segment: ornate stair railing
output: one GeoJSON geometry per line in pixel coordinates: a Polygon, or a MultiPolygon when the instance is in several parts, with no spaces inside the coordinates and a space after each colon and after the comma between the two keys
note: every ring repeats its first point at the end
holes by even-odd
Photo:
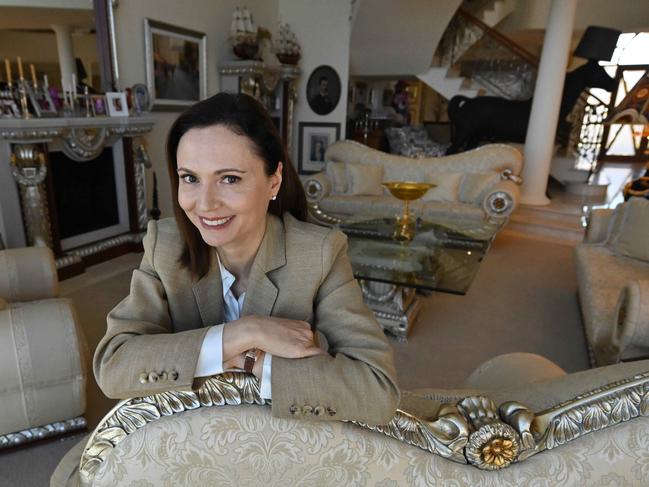
{"type": "Polygon", "coordinates": [[[505,35],[490,27],[464,8],[460,8],[449,24],[440,42],[434,58],[439,65],[448,66],[466,78],[474,80],[492,93],[508,99],[522,99],[529,98],[533,91],[539,59],[505,35]]]}

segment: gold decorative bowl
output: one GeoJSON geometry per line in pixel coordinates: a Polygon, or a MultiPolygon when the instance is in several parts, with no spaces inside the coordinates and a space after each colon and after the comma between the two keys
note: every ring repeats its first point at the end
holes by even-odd
{"type": "Polygon", "coordinates": [[[412,182],[386,182],[381,185],[388,189],[392,195],[401,200],[408,201],[416,200],[420,198],[430,189],[435,188],[435,184],[412,182]]]}
{"type": "Polygon", "coordinates": [[[420,198],[430,189],[436,187],[436,184],[412,182],[386,182],[381,185],[388,189],[393,196],[400,200],[404,201],[404,212],[402,216],[397,219],[397,224],[393,236],[396,240],[409,242],[413,236],[413,232],[411,228],[411,221],[409,207],[409,202],[420,198]]]}

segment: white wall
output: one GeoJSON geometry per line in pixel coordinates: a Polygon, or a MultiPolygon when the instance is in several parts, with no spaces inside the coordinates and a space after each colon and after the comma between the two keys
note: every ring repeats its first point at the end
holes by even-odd
{"type": "Polygon", "coordinates": [[[279,0],[279,18],[281,22],[290,24],[302,48],[302,57],[300,64],[302,74],[299,80],[298,99],[296,106],[292,158],[297,168],[298,153],[299,122],[341,123],[341,138],[344,138],[347,107],[347,89],[349,77],[349,52],[350,30],[351,0],[279,0]],[[341,83],[341,97],[335,109],[328,115],[318,115],[311,110],[306,99],[306,89],[309,76],[319,65],[329,65],[338,73],[341,83]]]}
{"type": "MultiPolygon", "coordinates": [[[[219,91],[218,64],[235,58],[228,39],[230,23],[235,7],[241,5],[241,1],[229,0],[194,0],[181,2],[177,0],[139,0],[135,1],[121,1],[115,12],[115,16],[118,62],[120,73],[120,82],[122,88],[145,82],[144,17],[193,30],[206,33],[207,37],[207,96],[213,95],[219,91]]],[[[163,217],[173,216],[173,211],[165,152],[165,142],[169,128],[180,112],[153,112],[156,123],[152,132],[145,137],[148,150],[158,181],[159,204],[163,217]]],[[[277,0],[248,0],[244,2],[252,13],[257,24],[275,30],[277,10],[277,0]]],[[[151,200],[152,176],[148,170],[149,205],[151,200]]]]}
{"type": "Polygon", "coordinates": [[[361,4],[357,7],[351,39],[351,72],[353,76],[413,76],[428,71],[439,40],[462,0],[356,0],[361,4]]]}

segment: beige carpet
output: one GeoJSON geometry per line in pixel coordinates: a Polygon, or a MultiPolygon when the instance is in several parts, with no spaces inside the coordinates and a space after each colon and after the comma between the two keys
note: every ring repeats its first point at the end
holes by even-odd
{"type": "MultiPolygon", "coordinates": [[[[502,353],[518,351],[534,352],[550,358],[569,372],[588,368],[587,354],[576,294],[576,283],[572,247],[500,233],[486,257],[469,292],[464,296],[436,293],[425,299],[422,311],[407,343],[391,342],[394,347],[400,384],[403,389],[426,387],[460,387],[469,373],[483,361],[502,353]]],[[[85,332],[89,348],[93,351],[105,330],[105,317],[108,311],[128,293],[131,271],[140,261],[140,254],[130,254],[88,269],[86,273],[60,283],[62,294],[72,299],[85,332]]],[[[63,439],[40,444],[0,455],[0,486],[44,486],[59,460],[75,441],[63,439]]],[[[92,428],[114,403],[103,396],[90,373],[88,386],[87,418],[92,428]]]]}

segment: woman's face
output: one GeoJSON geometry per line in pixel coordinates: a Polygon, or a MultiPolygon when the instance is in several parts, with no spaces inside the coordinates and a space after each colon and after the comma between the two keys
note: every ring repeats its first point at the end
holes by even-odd
{"type": "Polygon", "coordinates": [[[236,134],[224,126],[216,126],[191,129],[181,137],[177,151],[177,162],[179,179],[178,202],[190,220],[199,230],[204,241],[211,246],[243,250],[252,245],[258,245],[265,230],[267,209],[271,197],[278,193],[281,182],[282,162],[278,164],[277,172],[269,177],[265,172],[265,163],[253,150],[252,142],[246,137],[236,134]]]}

